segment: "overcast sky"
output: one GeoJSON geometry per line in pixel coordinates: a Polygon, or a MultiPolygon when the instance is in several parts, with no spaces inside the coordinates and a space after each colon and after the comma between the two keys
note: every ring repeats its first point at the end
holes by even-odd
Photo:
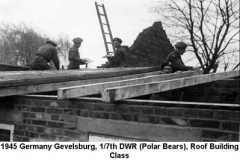
{"type": "MultiPolygon", "coordinates": [[[[20,22],[24,22],[28,25],[35,27],[50,37],[56,38],[59,34],[63,33],[67,35],[72,39],[75,37],[82,37],[84,40],[80,49],[80,54],[82,58],[88,57],[94,60],[94,63],[88,65],[92,68],[100,65],[106,61],[106,59],[102,58],[106,53],[95,5],[95,0],[1,0],[0,11],[0,22],[7,23],[12,23],[16,24],[20,22]]],[[[144,29],[151,26],[158,17],[156,14],[150,12],[149,8],[157,2],[157,0],[130,0],[126,1],[114,0],[98,0],[97,3],[105,5],[106,10],[113,36],[114,37],[120,37],[123,41],[123,45],[131,46],[139,33],[144,29]]]]}

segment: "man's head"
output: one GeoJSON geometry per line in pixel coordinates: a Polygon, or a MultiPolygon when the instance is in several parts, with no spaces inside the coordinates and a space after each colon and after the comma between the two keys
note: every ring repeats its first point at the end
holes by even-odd
{"type": "Polygon", "coordinates": [[[52,44],[55,48],[57,45],[57,43],[51,40],[47,40],[46,43],[47,44],[52,44]]]}
{"type": "Polygon", "coordinates": [[[79,48],[80,47],[83,40],[82,38],[78,37],[76,39],[75,37],[72,41],[74,42],[74,46],[75,48],[79,48]]]}
{"type": "Polygon", "coordinates": [[[172,62],[164,62],[161,66],[161,67],[163,74],[168,74],[173,73],[173,69],[171,63],[172,62]]]}
{"type": "Polygon", "coordinates": [[[179,42],[178,42],[173,46],[175,46],[175,50],[182,55],[185,53],[187,46],[187,44],[185,42],[181,41],[179,42]]]}
{"type": "Polygon", "coordinates": [[[121,46],[122,40],[119,38],[114,38],[113,40],[113,44],[115,48],[119,48],[121,46]]]}

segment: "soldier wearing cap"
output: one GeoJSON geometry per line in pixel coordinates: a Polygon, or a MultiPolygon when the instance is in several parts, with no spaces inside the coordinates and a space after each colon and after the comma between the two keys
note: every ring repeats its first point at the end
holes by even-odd
{"type": "Polygon", "coordinates": [[[173,70],[171,62],[167,62],[167,61],[163,63],[162,63],[161,67],[163,75],[164,74],[174,73],[173,72],[173,70]]]}
{"type": "MultiPolygon", "coordinates": [[[[182,94],[181,92],[183,91],[175,90],[171,90],[169,91],[161,92],[152,94],[150,98],[150,100],[176,100],[174,101],[180,100],[181,94],[182,94]]],[[[167,62],[162,63],[161,67],[162,71],[162,74],[169,74],[173,73],[173,67],[171,62],[165,61],[167,62]]]]}
{"type": "Polygon", "coordinates": [[[57,70],[59,70],[59,63],[58,53],[56,49],[57,44],[54,42],[50,40],[47,40],[46,43],[46,45],[40,47],[37,52],[35,57],[30,64],[31,71],[32,70],[49,70],[50,68],[48,64],[52,60],[57,70]]]}
{"type": "Polygon", "coordinates": [[[110,66],[110,68],[120,67],[124,67],[123,62],[125,61],[126,55],[126,50],[121,46],[122,40],[119,38],[114,38],[113,40],[113,44],[116,49],[114,53],[114,56],[110,57],[107,58],[109,62],[110,66]]]}
{"type": "Polygon", "coordinates": [[[81,65],[86,64],[85,60],[80,58],[80,55],[78,49],[80,47],[83,40],[82,38],[78,37],[76,39],[75,37],[72,41],[74,42],[74,45],[70,48],[69,53],[69,59],[68,57],[69,62],[68,69],[80,69],[79,65],[81,65]]]}
{"type": "Polygon", "coordinates": [[[183,55],[185,53],[187,46],[187,44],[181,41],[175,44],[175,51],[171,52],[168,56],[166,60],[172,63],[173,71],[174,72],[179,71],[196,70],[200,69],[200,67],[187,66],[185,65],[184,64],[182,60],[181,55],[183,55]]]}

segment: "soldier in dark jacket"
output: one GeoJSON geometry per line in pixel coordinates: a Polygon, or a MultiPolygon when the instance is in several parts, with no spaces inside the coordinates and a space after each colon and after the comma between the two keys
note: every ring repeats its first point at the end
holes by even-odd
{"type": "Polygon", "coordinates": [[[187,47],[187,44],[181,41],[182,42],[177,42],[175,45],[175,51],[171,52],[168,56],[166,60],[167,60],[167,61],[172,63],[173,71],[174,72],[179,71],[196,70],[200,69],[200,67],[187,66],[185,65],[184,64],[181,58],[181,54],[182,56],[185,52],[187,47]]]}
{"type": "Polygon", "coordinates": [[[107,58],[110,64],[110,68],[120,67],[124,67],[123,62],[125,61],[126,55],[126,50],[121,46],[122,40],[119,38],[114,38],[113,40],[113,44],[116,49],[115,53],[114,51],[114,56],[112,56],[107,58]]]}
{"type": "Polygon", "coordinates": [[[49,70],[50,68],[48,64],[52,60],[57,70],[59,70],[59,61],[58,54],[56,48],[57,44],[54,42],[50,40],[47,40],[46,45],[43,46],[39,48],[36,54],[36,56],[32,61],[30,64],[31,71],[32,70],[49,70]]]}
{"type": "Polygon", "coordinates": [[[83,39],[78,37],[73,39],[74,44],[73,47],[71,47],[69,51],[69,56],[68,54],[69,58],[68,57],[69,62],[68,69],[80,69],[79,65],[87,64],[86,63],[86,61],[85,60],[80,58],[80,55],[78,49],[80,47],[83,40],[83,39]]]}
{"type": "MultiPolygon", "coordinates": [[[[170,100],[175,101],[179,100],[181,95],[181,91],[177,90],[172,90],[168,91],[162,92],[152,94],[150,100],[170,100]]],[[[173,69],[172,64],[171,62],[165,62],[161,65],[162,73],[163,74],[169,74],[173,73],[173,69]]]]}

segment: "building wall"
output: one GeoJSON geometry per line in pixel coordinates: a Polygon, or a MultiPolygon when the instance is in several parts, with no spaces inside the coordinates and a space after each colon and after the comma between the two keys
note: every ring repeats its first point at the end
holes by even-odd
{"type": "Polygon", "coordinates": [[[184,91],[185,91],[183,99],[185,101],[204,102],[223,103],[233,103],[240,104],[240,91],[239,93],[240,87],[240,77],[235,77],[237,78],[233,78],[222,80],[216,81],[209,83],[202,84],[185,88],[184,91]]]}
{"type": "MultiPolygon", "coordinates": [[[[168,38],[166,33],[162,26],[162,22],[154,22],[153,25],[145,29],[141,32],[139,34],[136,39],[130,47],[126,46],[122,46],[126,49],[127,52],[126,59],[124,62],[124,66],[127,67],[139,67],[160,66],[165,60],[169,53],[173,51],[174,49],[168,38]]],[[[102,66],[98,66],[98,68],[104,68],[108,66],[107,64],[102,64],[102,66]]]]}
{"type": "MultiPolygon", "coordinates": [[[[221,104],[216,105],[206,104],[202,105],[193,103],[155,102],[144,100],[129,100],[113,103],[103,103],[99,98],[86,98],[66,100],[57,100],[57,96],[17,96],[0,98],[0,123],[14,124],[14,141],[89,141],[89,134],[92,133],[102,135],[106,135],[136,140],[157,141],[239,141],[239,125],[240,118],[239,105],[239,78],[223,80],[197,86],[189,87],[186,89],[198,95],[196,101],[201,100],[202,102],[229,103],[229,105],[221,104]],[[236,93],[233,101],[226,101],[227,96],[221,96],[227,91],[236,93]]],[[[0,135],[6,135],[4,130],[0,130],[0,135]]],[[[194,95],[189,98],[194,100],[194,95]]]]}
{"type": "Polygon", "coordinates": [[[152,26],[145,29],[140,33],[139,34],[133,44],[127,51],[128,52],[126,60],[124,65],[132,67],[133,65],[134,67],[141,66],[160,66],[160,64],[164,62],[169,53],[173,51],[174,49],[169,40],[165,31],[162,26],[162,22],[155,22],[152,26]]]}

